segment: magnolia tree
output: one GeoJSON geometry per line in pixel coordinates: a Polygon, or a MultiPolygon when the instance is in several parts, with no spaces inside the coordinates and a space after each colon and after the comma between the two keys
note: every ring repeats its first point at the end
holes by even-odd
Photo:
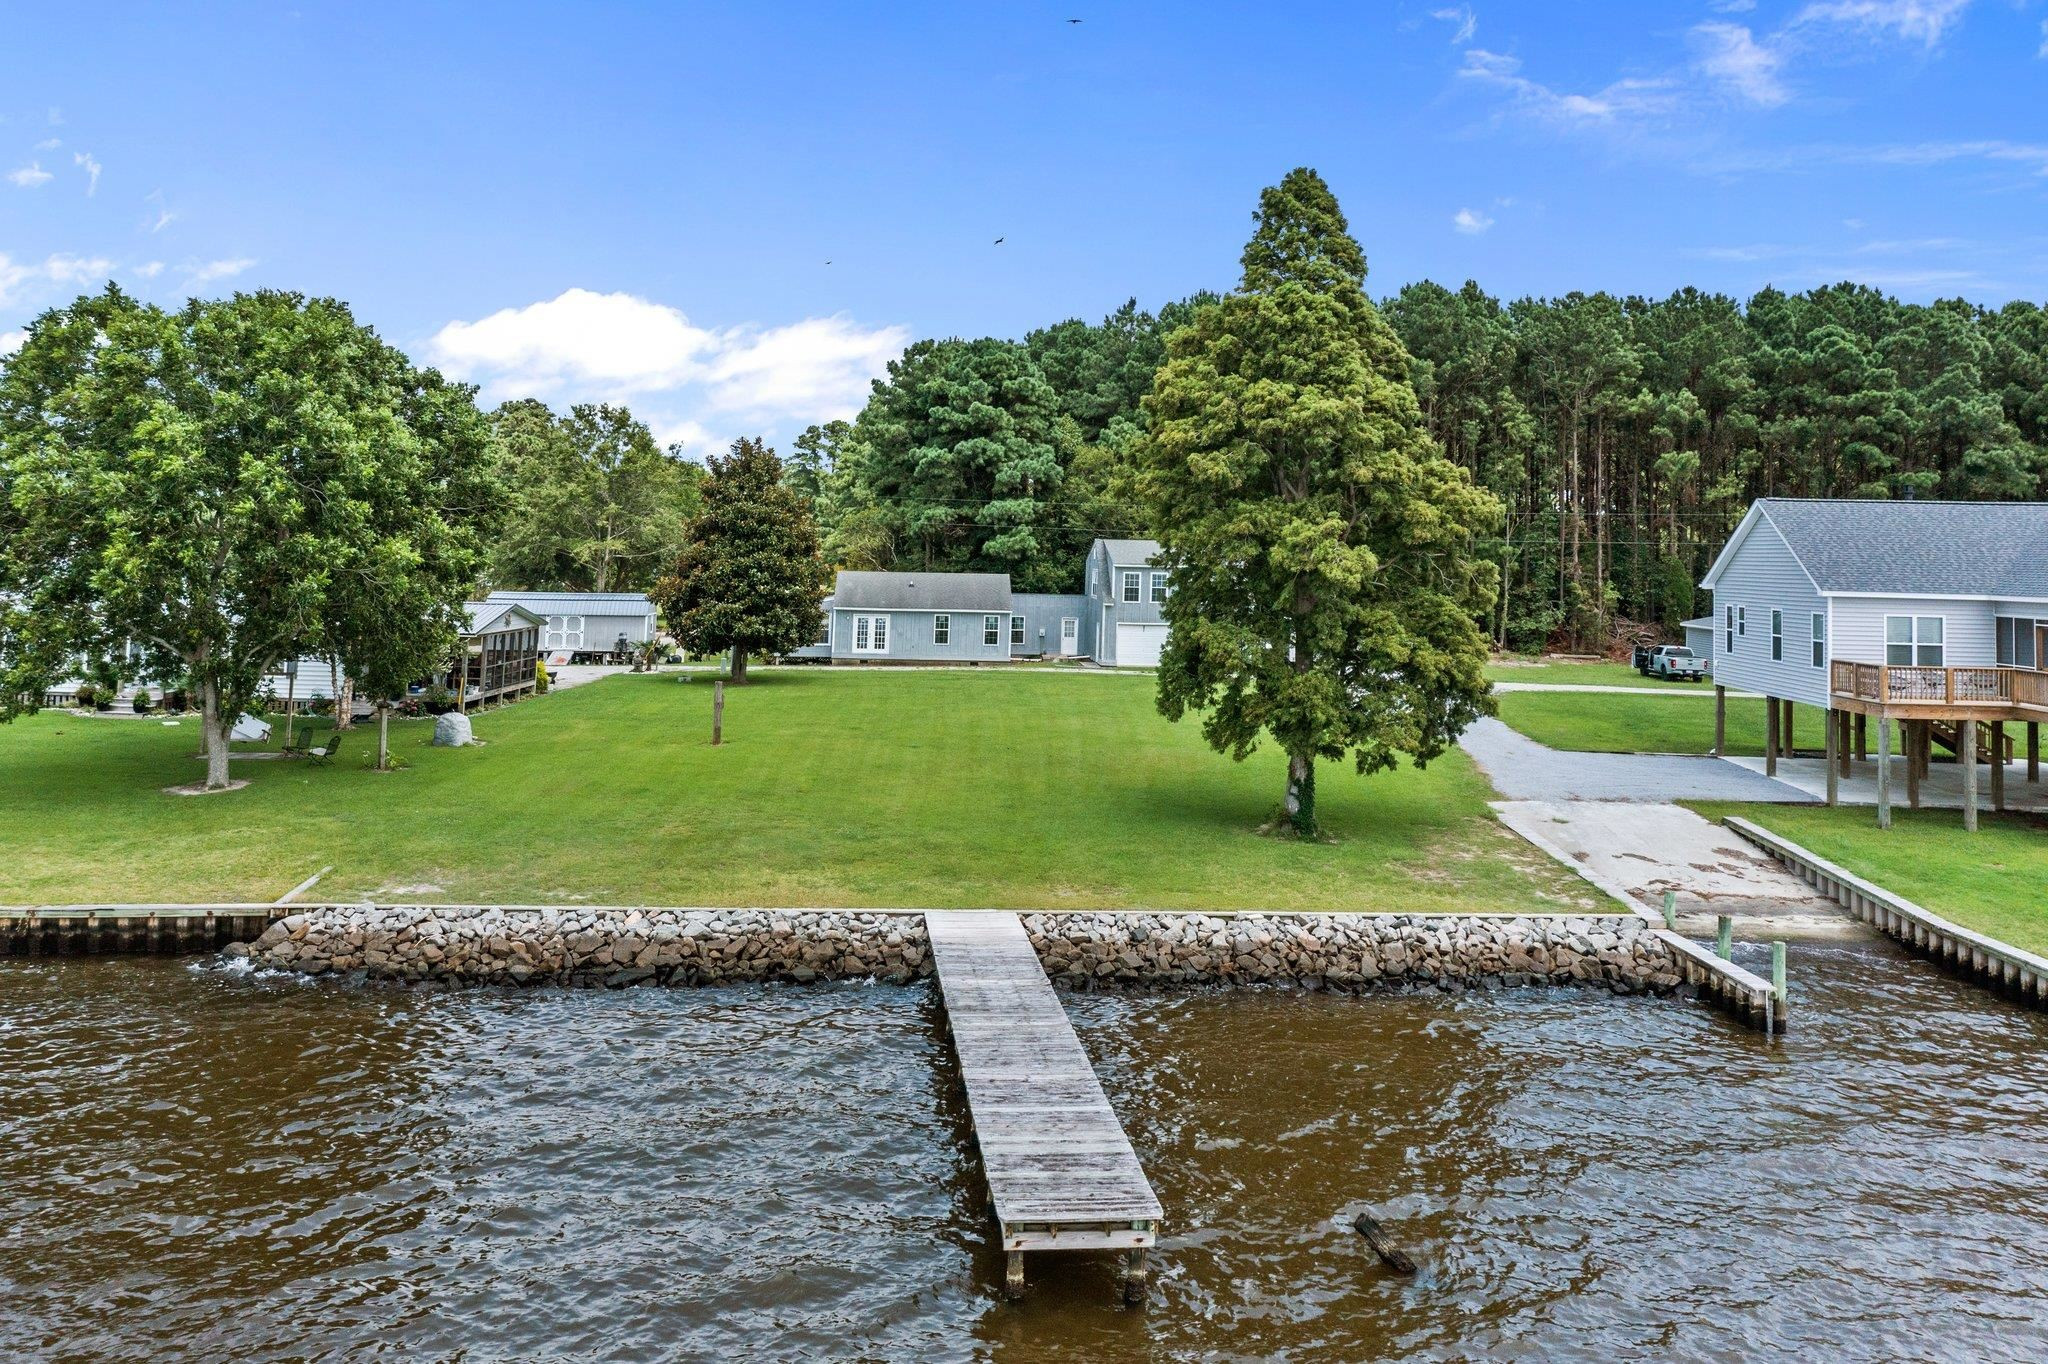
{"type": "Polygon", "coordinates": [[[266,291],[164,311],[109,288],[39,317],[0,379],[0,708],[15,705],[81,659],[124,659],[140,675],[186,679],[203,720],[208,789],[228,786],[228,737],[236,717],[258,700],[264,676],[303,647],[345,660],[376,659],[380,686],[443,666],[451,619],[479,571],[476,524],[488,511],[488,432],[468,390],[414,367],[335,301],[266,291]]]}
{"type": "Polygon", "coordinates": [[[1494,599],[1494,567],[1475,556],[1474,538],[1501,521],[1498,501],[1442,456],[1425,431],[1402,345],[1364,293],[1365,261],[1328,187],[1312,170],[1298,169],[1263,194],[1238,291],[1202,308],[1171,336],[1147,406],[1149,429],[1139,442],[1140,480],[1174,585],[1163,611],[1170,628],[1158,675],[1158,708],[1172,720],[1200,710],[1210,746],[1242,760],[1267,735],[1287,754],[1284,825],[1304,837],[1316,837],[1315,762],[1351,756],[1362,774],[1388,768],[1404,753],[1420,764],[1439,754],[1487,706],[1486,643],[1478,627],[1494,599]]]}
{"type": "Polygon", "coordinates": [[[749,655],[787,653],[815,640],[830,574],[819,553],[819,540],[808,498],[783,482],[781,461],[761,440],[741,439],[725,457],[712,456],[702,490],[702,509],[689,525],[690,543],[654,593],[670,630],[687,650],[704,653],[730,651],[732,682],[744,683],[749,655]]]}

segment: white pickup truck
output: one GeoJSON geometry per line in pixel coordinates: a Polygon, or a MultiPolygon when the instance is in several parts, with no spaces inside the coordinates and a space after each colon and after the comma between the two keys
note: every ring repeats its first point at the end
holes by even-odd
{"type": "Polygon", "coordinates": [[[1633,653],[1633,664],[1641,675],[1671,680],[1702,681],[1705,675],[1701,660],[1687,647],[1675,645],[1658,646],[1637,646],[1633,653]]]}

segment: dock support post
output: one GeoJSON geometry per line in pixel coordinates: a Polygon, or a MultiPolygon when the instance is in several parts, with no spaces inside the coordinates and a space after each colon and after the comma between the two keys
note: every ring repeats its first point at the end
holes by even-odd
{"type": "Polygon", "coordinates": [[[2005,781],[2006,769],[2006,741],[2004,721],[1991,721],[1989,725],[1992,760],[1990,768],[1990,800],[1994,811],[2003,811],[2006,807],[2005,781]]]}
{"type": "Polygon", "coordinates": [[[1840,776],[1845,777],[1851,776],[1851,760],[1853,748],[1851,732],[1851,714],[1845,711],[1836,711],[1837,725],[1836,749],[1840,776]]]}
{"type": "Polygon", "coordinates": [[[1825,748],[1826,786],[1825,803],[1831,807],[1839,803],[1838,737],[1839,726],[1839,713],[1831,709],[1825,715],[1825,748]]]}
{"type": "Polygon", "coordinates": [[[1910,808],[1919,809],[1923,771],[1921,766],[1923,750],[1931,744],[1931,731],[1928,721],[1901,721],[1902,743],[1906,758],[1907,801],[1910,808]]]}
{"type": "Polygon", "coordinates": [[[2039,782],[2039,722],[2029,720],[2026,725],[2026,746],[2027,780],[2030,784],[2039,782]]]}
{"type": "Polygon", "coordinates": [[[1771,943],[1771,978],[1773,1005],[1773,1032],[1781,1032],[1785,1030],[1787,995],[1786,943],[1780,939],[1771,943]]]}
{"type": "Polygon", "coordinates": [[[1966,831],[1975,832],[1978,826],[1977,795],[1977,757],[1976,753],[1977,721],[1964,719],[1958,726],[1957,739],[1958,760],[1963,766],[1963,823],[1966,831]]]}
{"type": "Polygon", "coordinates": [[[1855,715],[1854,726],[1854,753],[1856,761],[1869,761],[1867,714],[1859,712],[1855,715]]]}
{"type": "MultiPolygon", "coordinates": [[[[1726,757],[1726,686],[1716,683],[1714,687],[1715,705],[1714,754],[1718,757],[1726,757]]],[[[2030,736],[2035,727],[2030,724],[2030,736]]]]}
{"type": "Polygon", "coordinates": [[[1024,1253],[1020,1250],[1007,1251],[1004,1287],[1005,1298],[1013,1301],[1023,1297],[1025,1287],[1024,1264],[1024,1253]]]}
{"type": "Polygon", "coordinates": [[[1732,916],[1725,914],[1717,915],[1716,955],[1724,960],[1732,960],[1732,916]]]}
{"type": "Polygon", "coordinates": [[[1777,698],[1766,696],[1767,716],[1765,750],[1765,771],[1767,776],[1776,776],[1780,734],[1780,711],[1777,698]]]}
{"type": "Polygon", "coordinates": [[[1878,718],[1877,825],[1880,829],[1890,829],[1892,821],[1890,775],[1891,753],[1891,726],[1888,718],[1880,714],[1878,718]]]}
{"type": "Polygon", "coordinates": [[[1137,1248],[1128,1252],[1123,1288],[1124,1302],[1133,1305],[1141,1303],[1146,1299],[1149,1274],[1148,1265],[1148,1252],[1143,1248],[1137,1248]]]}

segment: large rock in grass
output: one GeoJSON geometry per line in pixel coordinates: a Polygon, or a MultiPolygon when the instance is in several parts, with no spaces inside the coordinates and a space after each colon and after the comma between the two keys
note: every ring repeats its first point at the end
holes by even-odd
{"type": "Polygon", "coordinates": [[[459,711],[451,711],[437,717],[432,741],[433,746],[458,747],[470,744],[474,740],[470,717],[459,711]]]}

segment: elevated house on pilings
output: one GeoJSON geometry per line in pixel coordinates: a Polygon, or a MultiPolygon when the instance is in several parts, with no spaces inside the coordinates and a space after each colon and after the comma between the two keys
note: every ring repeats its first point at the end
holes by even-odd
{"type": "Polygon", "coordinates": [[[1823,709],[1828,802],[1835,803],[1839,781],[1875,750],[1879,825],[1889,827],[1896,765],[1914,806],[1935,747],[1948,748],[1961,765],[1964,826],[1976,828],[1980,767],[1989,764],[1989,803],[2003,809],[2016,727],[2024,726],[2026,782],[2039,781],[2039,726],[2048,716],[2048,504],[1774,499],[1755,502],[1701,583],[1712,592],[1717,752],[1724,748],[1726,690],[1756,692],[1767,698],[1766,771],[1775,774],[1780,757],[1793,752],[1793,703],[1823,709]]]}

